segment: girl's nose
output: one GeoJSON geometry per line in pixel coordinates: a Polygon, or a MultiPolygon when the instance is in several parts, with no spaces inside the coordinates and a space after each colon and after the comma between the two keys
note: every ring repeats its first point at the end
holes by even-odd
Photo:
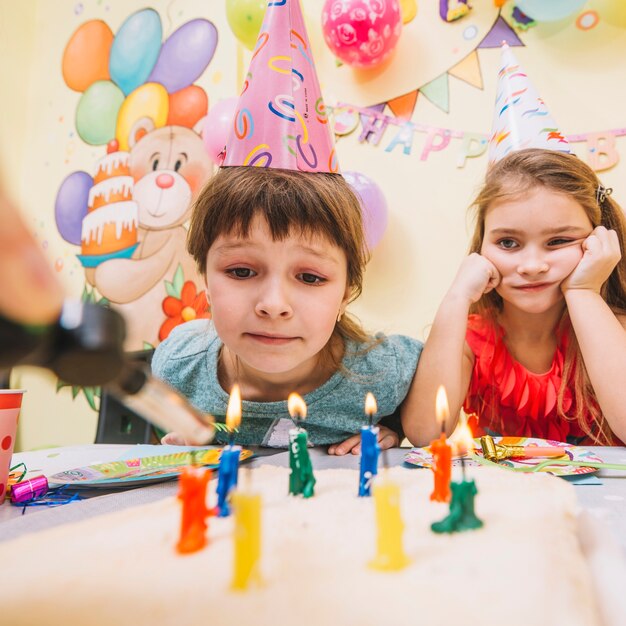
{"type": "Polygon", "coordinates": [[[546,273],[549,269],[549,265],[543,255],[537,254],[527,254],[521,259],[517,270],[519,274],[526,275],[536,275],[546,273]]]}
{"type": "Polygon", "coordinates": [[[255,309],[258,316],[270,318],[280,318],[289,319],[293,314],[293,310],[288,297],[284,286],[278,282],[270,284],[266,284],[262,290],[255,309]]]}

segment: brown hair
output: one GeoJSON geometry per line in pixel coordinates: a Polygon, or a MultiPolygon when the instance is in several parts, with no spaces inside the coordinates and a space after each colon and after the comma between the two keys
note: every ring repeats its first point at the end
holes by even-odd
{"type": "MultiPolygon", "coordinates": [[[[494,203],[514,199],[534,188],[542,187],[568,195],[582,206],[594,228],[601,225],[616,232],[622,253],[626,250],[626,222],[622,208],[608,195],[600,202],[598,198],[598,190],[601,183],[592,169],[574,155],[543,149],[526,149],[511,153],[491,167],[487,173],[485,182],[473,204],[476,223],[469,251],[480,253],[484,237],[486,213],[494,203]]],[[[565,357],[563,377],[557,400],[558,414],[564,419],[577,421],[582,430],[596,442],[604,444],[612,443],[614,439],[599,406],[581,355],[580,349],[565,309],[557,332],[569,332],[570,339],[565,357]],[[569,416],[564,413],[564,392],[572,381],[575,413],[569,416]],[[584,412],[585,406],[590,411],[593,423],[587,424],[584,412]]],[[[621,259],[602,288],[601,295],[615,313],[626,314],[626,258],[623,253],[621,259]]],[[[494,290],[485,295],[472,307],[472,311],[495,320],[503,305],[501,297],[494,290]]]]}
{"type": "MultiPolygon", "coordinates": [[[[322,236],[336,245],[345,253],[347,261],[347,282],[350,289],[350,303],[361,294],[364,269],[369,257],[365,241],[360,203],[342,175],[326,173],[308,173],[269,168],[245,167],[223,167],[207,183],[194,204],[187,241],[187,248],[202,275],[206,274],[206,262],[209,249],[220,235],[231,233],[246,237],[255,216],[260,214],[266,219],[273,240],[281,240],[295,233],[307,236],[322,236]]],[[[372,339],[355,319],[346,312],[337,323],[325,350],[321,354],[322,366],[332,369],[339,369],[345,339],[366,343],[372,339]]]]}

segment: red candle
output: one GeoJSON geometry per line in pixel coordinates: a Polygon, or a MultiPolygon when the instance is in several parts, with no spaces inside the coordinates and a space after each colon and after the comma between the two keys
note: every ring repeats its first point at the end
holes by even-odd
{"type": "Polygon", "coordinates": [[[433,454],[432,470],[434,474],[434,489],[429,499],[439,502],[449,502],[451,497],[450,485],[451,477],[451,469],[452,449],[447,443],[445,432],[445,425],[446,421],[449,417],[449,411],[446,393],[443,386],[438,387],[436,399],[436,416],[441,428],[441,434],[439,439],[433,440],[430,444],[431,453],[433,454]]]}
{"type": "Polygon", "coordinates": [[[181,529],[180,538],[176,547],[179,553],[190,553],[202,549],[206,544],[207,517],[211,514],[206,505],[206,492],[208,483],[211,477],[211,470],[198,468],[190,466],[183,471],[179,478],[180,489],[177,497],[182,501],[181,529]]]}

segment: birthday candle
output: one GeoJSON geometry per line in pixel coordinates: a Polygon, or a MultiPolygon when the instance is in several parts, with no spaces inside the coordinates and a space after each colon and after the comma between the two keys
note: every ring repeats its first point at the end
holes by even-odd
{"type": "Polygon", "coordinates": [[[241,419],[241,398],[239,386],[235,384],[230,394],[226,417],[226,425],[229,432],[229,444],[224,447],[221,454],[220,459],[217,491],[218,499],[217,507],[219,517],[225,517],[230,515],[230,508],[228,499],[230,492],[237,486],[239,463],[239,458],[241,451],[241,446],[234,445],[234,430],[240,425],[241,419]]]}
{"type": "Polygon", "coordinates": [[[290,467],[289,486],[289,493],[295,495],[302,494],[306,499],[314,494],[315,479],[308,450],[308,440],[306,431],[301,425],[306,416],[306,404],[300,395],[296,393],[291,393],[288,399],[288,406],[289,414],[294,422],[295,428],[289,430],[289,463],[290,467]]]}
{"type": "Polygon", "coordinates": [[[457,439],[457,453],[461,456],[462,470],[462,481],[451,483],[451,497],[449,514],[442,520],[431,525],[432,530],[437,533],[449,533],[481,528],[484,524],[476,515],[474,509],[474,500],[478,492],[474,480],[466,480],[465,463],[464,458],[468,450],[473,447],[473,440],[471,431],[467,423],[467,419],[463,418],[456,431],[457,439]]]}
{"type": "Polygon", "coordinates": [[[238,590],[245,590],[251,581],[259,584],[262,580],[259,567],[261,552],[261,498],[260,494],[238,489],[232,493],[232,505],[234,512],[234,566],[232,588],[238,590]]]}
{"type": "Polygon", "coordinates": [[[373,487],[373,498],[375,505],[377,528],[377,556],[369,563],[372,568],[383,570],[398,570],[403,568],[411,561],[404,552],[402,539],[404,524],[401,517],[400,506],[400,490],[399,485],[385,478],[381,483],[378,478],[373,487]]]}
{"type": "Polygon", "coordinates": [[[211,470],[189,466],[183,470],[179,478],[179,490],[178,497],[182,502],[182,509],[180,533],[180,537],[176,547],[179,553],[190,553],[202,549],[206,544],[206,534],[207,524],[206,519],[210,513],[206,505],[206,489],[211,476],[211,470]]]}
{"type": "Polygon", "coordinates": [[[358,496],[371,496],[371,485],[373,478],[378,473],[378,459],[380,451],[380,447],[378,441],[379,428],[372,425],[373,416],[377,411],[377,405],[376,400],[373,394],[368,392],[366,396],[365,407],[365,411],[369,418],[369,425],[364,425],[361,429],[361,449],[360,472],[358,496]]]}
{"type": "Polygon", "coordinates": [[[434,474],[434,489],[430,496],[431,500],[439,502],[449,502],[451,495],[450,489],[452,449],[447,443],[445,432],[445,426],[446,422],[449,418],[449,410],[446,392],[444,386],[439,386],[436,397],[436,416],[441,428],[441,433],[440,437],[430,443],[430,447],[433,457],[432,470],[434,474]]]}

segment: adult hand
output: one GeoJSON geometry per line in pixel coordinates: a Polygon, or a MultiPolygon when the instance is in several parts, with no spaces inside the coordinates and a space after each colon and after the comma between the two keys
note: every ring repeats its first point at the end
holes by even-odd
{"type": "MultiPolygon", "coordinates": [[[[342,456],[351,453],[357,456],[361,451],[361,437],[359,433],[350,437],[344,441],[338,444],[334,444],[329,447],[328,453],[332,455],[342,456]]],[[[384,426],[379,426],[378,441],[381,449],[387,449],[399,446],[400,442],[399,435],[392,430],[384,426]]]]}
{"type": "Polygon", "coordinates": [[[603,226],[598,226],[592,232],[582,243],[583,256],[569,276],[563,281],[561,288],[564,293],[569,290],[578,289],[591,290],[598,293],[620,260],[622,255],[617,234],[614,230],[608,230],[603,226]]]}

